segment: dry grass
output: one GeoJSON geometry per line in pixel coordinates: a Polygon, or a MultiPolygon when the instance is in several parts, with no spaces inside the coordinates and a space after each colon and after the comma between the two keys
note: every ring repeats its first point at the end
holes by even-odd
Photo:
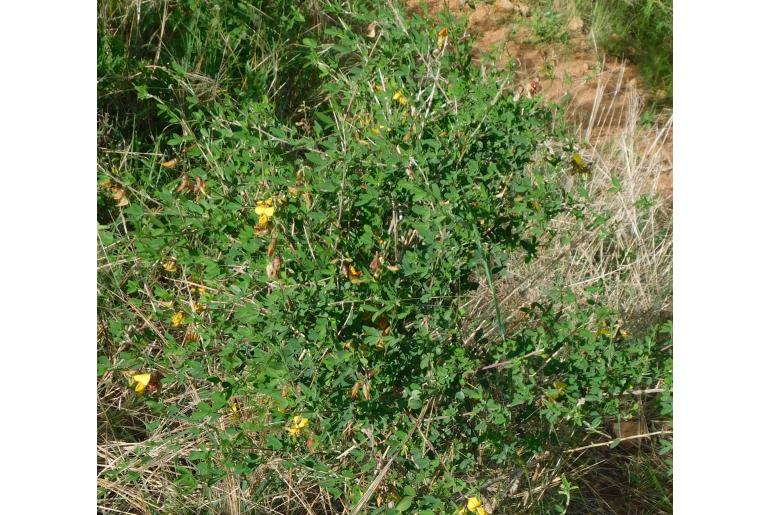
{"type": "MultiPolygon", "coordinates": [[[[670,314],[672,307],[672,238],[671,193],[665,180],[670,170],[664,154],[673,119],[669,117],[650,130],[639,125],[643,100],[638,94],[625,95],[624,124],[618,129],[610,113],[615,113],[614,98],[619,94],[614,85],[603,84],[597,91],[596,106],[588,126],[579,130],[578,139],[588,142],[581,152],[592,164],[591,180],[581,181],[565,172],[564,179],[568,190],[583,186],[587,189],[587,210],[606,216],[606,223],[597,227],[568,215],[560,217],[553,224],[556,236],[530,264],[518,259],[509,263],[508,271],[496,281],[495,288],[500,308],[504,315],[507,330],[512,331],[524,319],[520,309],[545,298],[555,285],[569,287],[579,296],[590,286],[601,287],[604,303],[622,313],[627,328],[642,329],[670,314]],[[613,177],[620,183],[619,191],[613,191],[613,177]]],[[[483,286],[466,304],[470,328],[468,338],[494,339],[497,328],[494,317],[494,303],[489,287],[483,286]]]]}

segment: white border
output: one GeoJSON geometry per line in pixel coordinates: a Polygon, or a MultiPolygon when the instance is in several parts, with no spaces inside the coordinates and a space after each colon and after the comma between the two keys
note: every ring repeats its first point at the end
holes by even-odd
{"type": "Polygon", "coordinates": [[[96,361],[95,328],[96,322],[95,255],[96,2],[4,2],[0,19],[0,46],[2,73],[0,84],[0,218],[3,230],[2,283],[0,306],[2,357],[0,392],[3,462],[0,468],[0,513],[92,513],[96,506],[95,475],[96,411],[95,370],[96,361]]]}
{"type": "Polygon", "coordinates": [[[674,273],[675,382],[674,495],[675,513],[693,514],[760,513],[768,511],[767,489],[769,445],[767,426],[769,346],[767,322],[770,317],[770,285],[768,244],[770,199],[770,108],[767,55],[770,50],[770,4],[757,1],[717,2],[675,1],[675,151],[674,194],[675,198],[674,273]]]}
{"type": "MultiPolygon", "coordinates": [[[[770,51],[770,5],[760,1],[726,2],[676,0],[675,5],[675,502],[676,513],[759,513],[767,509],[766,487],[770,444],[767,436],[770,294],[768,239],[770,219],[770,100],[767,62],[770,51]]],[[[11,513],[87,512],[95,507],[95,230],[95,2],[6,2],[0,21],[3,79],[0,83],[0,171],[0,221],[3,231],[2,332],[2,381],[0,385],[4,455],[0,478],[4,494],[0,510],[11,513]]]]}

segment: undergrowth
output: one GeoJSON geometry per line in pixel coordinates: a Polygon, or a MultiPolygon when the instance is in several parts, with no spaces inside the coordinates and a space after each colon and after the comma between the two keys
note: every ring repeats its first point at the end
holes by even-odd
{"type": "Polygon", "coordinates": [[[670,412],[670,323],[629,326],[601,285],[578,290],[556,280],[540,296],[517,311],[522,319],[513,325],[494,286],[513,262],[534,263],[549,246],[581,235],[561,233],[555,221],[569,219],[581,227],[612,230],[610,217],[590,204],[589,169],[575,166],[576,149],[555,110],[537,99],[515,98],[506,90],[508,76],[473,68],[470,41],[456,21],[407,18],[391,2],[343,1],[233,3],[198,0],[143,2],[105,0],[99,3],[98,272],[98,502],[103,509],[145,513],[412,513],[566,511],[578,488],[561,466],[593,441],[613,447],[620,442],[605,434],[607,424],[637,417],[643,409],[670,412]],[[473,332],[467,301],[483,288],[489,292],[492,332],[473,332]],[[664,393],[650,407],[628,392],[657,388],[664,393]]]}

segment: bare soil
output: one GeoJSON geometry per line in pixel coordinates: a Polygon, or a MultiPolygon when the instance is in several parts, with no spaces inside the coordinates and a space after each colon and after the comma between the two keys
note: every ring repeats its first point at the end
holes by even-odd
{"type": "MultiPolygon", "coordinates": [[[[654,95],[646,90],[634,65],[623,60],[604,56],[594,45],[587,29],[579,18],[570,19],[568,25],[569,38],[567,44],[536,42],[529,19],[535,9],[526,1],[498,0],[492,3],[476,2],[473,7],[463,0],[406,0],[409,12],[422,12],[422,6],[427,4],[428,14],[435,16],[446,8],[455,16],[468,18],[467,30],[474,38],[473,56],[482,67],[485,56],[493,56],[495,67],[502,68],[513,64],[516,71],[516,89],[519,94],[536,95],[563,105],[568,119],[577,129],[580,136],[590,145],[597,147],[609,143],[626,128],[628,107],[638,96],[648,103],[654,95]]],[[[673,164],[673,131],[671,127],[659,139],[660,129],[653,126],[643,137],[655,152],[659,152],[667,168],[649,188],[671,200],[673,190],[672,178],[673,164]]],[[[671,115],[665,113],[657,118],[664,119],[671,115]]]]}

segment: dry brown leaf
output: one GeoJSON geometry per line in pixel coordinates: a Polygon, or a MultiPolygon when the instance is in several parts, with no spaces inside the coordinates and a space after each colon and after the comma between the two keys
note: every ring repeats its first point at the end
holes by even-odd
{"type": "Polygon", "coordinates": [[[125,189],[118,185],[113,183],[110,187],[111,195],[116,202],[118,206],[123,207],[129,205],[129,201],[126,195],[125,189]]]}
{"type": "Polygon", "coordinates": [[[179,193],[183,192],[190,188],[190,183],[189,178],[187,174],[183,174],[179,186],[174,190],[178,193],[179,193]]]}
{"type": "Polygon", "coordinates": [[[282,263],[280,256],[275,256],[272,261],[269,262],[266,268],[267,277],[272,280],[277,279],[279,276],[282,263]]]}
{"type": "Polygon", "coordinates": [[[187,328],[184,335],[184,341],[187,342],[193,342],[198,340],[199,336],[195,330],[194,326],[191,323],[187,328]]]}
{"type": "Polygon", "coordinates": [[[382,265],[384,261],[379,251],[376,251],[374,256],[370,264],[370,271],[374,277],[379,277],[382,269],[382,265]]]}
{"type": "Polygon", "coordinates": [[[178,163],[178,158],[174,158],[167,161],[161,163],[161,167],[168,169],[170,169],[175,168],[178,163]]]}
{"type": "Polygon", "coordinates": [[[529,88],[529,92],[530,96],[534,96],[542,90],[542,86],[540,82],[539,78],[534,78],[530,83],[529,88]]]}
{"type": "Polygon", "coordinates": [[[198,201],[201,194],[205,196],[206,195],[205,188],[205,183],[200,177],[196,177],[195,180],[195,184],[194,188],[195,194],[195,198],[196,202],[198,201]]]}

